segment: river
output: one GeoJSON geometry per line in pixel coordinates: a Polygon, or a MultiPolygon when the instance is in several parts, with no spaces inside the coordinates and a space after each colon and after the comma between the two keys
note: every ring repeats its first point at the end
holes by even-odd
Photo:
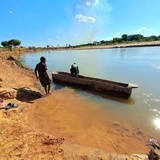
{"type": "MultiPolygon", "coordinates": [[[[80,74],[82,75],[100,78],[116,81],[130,83],[138,84],[140,88],[133,89],[131,96],[128,100],[126,100],[95,94],[85,91],[68,87],[69,91],[71,89],[75,91],[75,94],[77,94],[86,100],[97,105],[99,108],[116,119],[117,121],[122,122],[127,122],[140,128],[144,130],[150,134],[159,138],[160,132],[160,84],[159,86],[160,78],[160,47],[137,47],[133,48],[125,48],[105,49],[83,50],[76,50],[50,51],[30,53],[26,54],[21,57],[25,64],[32,69],[34,69],[36,64],[38,63],[41,56],[45,56],[47,60],[48,72],[50,76],[53,71],[64,71],[69,72],[71,64],[75,62],[79,65],[80,74]]],[[[52,86],[56,93],[61,87],[53,82],[52,81],[52,86]]]]}

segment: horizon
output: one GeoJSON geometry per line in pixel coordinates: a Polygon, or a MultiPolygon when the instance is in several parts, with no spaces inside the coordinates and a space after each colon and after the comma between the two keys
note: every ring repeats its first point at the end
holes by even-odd
{"type": "Polygon", "coordinates": [[[0,16],[2,23],[0,33],[0,41],[7,41],[11,39],[17,39],[21,41],[21,45],[28,47],[28,46],[43,47],[48,46],[46,45],[57,47],[57,46],[76,45],[90,43],[94,42],[92,41],[110,40],[116,37],[120,37],[124,34],[130,35],[136,34],[140,34],[144,36],[160,35],[160,30],[159,32],[160,24],[159,20],[160,0],[140,0],[142,1],[136,0],[132,1],[122,0],[121,2],[117,2],[114,0],[69,0],[54,1],[40,0],[42,1],[34,0],[36,1],[28,0],[27,2],[23,0],[16,0],[16,2],[11,0],[6,0],[1,3],[0,16]]]}

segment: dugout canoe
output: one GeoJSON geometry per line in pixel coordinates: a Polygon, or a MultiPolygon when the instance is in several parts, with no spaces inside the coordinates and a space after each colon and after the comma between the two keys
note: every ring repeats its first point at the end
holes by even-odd
{"type": "Polygon", "coordinates": [[[60,72],[54,71],[53,73],[52,71],[52,76],[53,82],[62,84],[70,86],[75,87],[82,89],[94,91],[104,94],[117,97],[122,98],[128,99],[130,97],[133,88],[138,88],[138,85],[129,83],[130,84],[118,82],[107,80],[96,78],[88,77],[80,75],[79,76],[78,78],[76,77],[71,76],[71,74],[66,72],[60,72]]]}

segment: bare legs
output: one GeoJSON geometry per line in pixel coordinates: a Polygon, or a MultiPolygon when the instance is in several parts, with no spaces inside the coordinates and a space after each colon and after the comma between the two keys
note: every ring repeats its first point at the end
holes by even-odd
{"type": "Polygon", "coordinates": [[[44,87],[46,94],[49,94],[50,92],[50,84],[44,87]]]}
{"type": "Polygon", "coordinates": [[[48,95],[50,92],[50,87],[51,85],[49,83],[48,88],[48,95]]]}

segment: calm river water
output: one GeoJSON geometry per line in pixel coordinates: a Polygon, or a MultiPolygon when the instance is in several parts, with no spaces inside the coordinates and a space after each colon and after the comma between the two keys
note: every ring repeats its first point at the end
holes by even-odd
{"type": "MultiPolygon", "coordinates": [[[[107,49],[85,50],[77,50],[55,51],[51,51],[35,53],[29,53],[23,56],[22,58],[25,64],[32,69],[34,69],[36,64],[38,63],[41,56],[45,56],[47,60],[48,71],[50,75],[54,71],[64,71],[69,72],[71,64],[75,62],[78,64],[81,76],[82,75],[101,78],[111,80],[122,82],[139,84],[139,88],[133,90],[131,96],[128,100],[124,100],[100,95],[96,95],[88,92],[80,90],[76,90],[75,94],[79,94],[81,96],[97,105],[101,109],[103,109],[108,115],[108,113],[120,121],[126,121],[131,124],[133,124],[140,128],[157,137],[160,135],[160,84],[160,47],[139,47],[137,48],[125,48],[107,49]]],[[[55,93],[58,85],[52,83],[55,93]]]]}

